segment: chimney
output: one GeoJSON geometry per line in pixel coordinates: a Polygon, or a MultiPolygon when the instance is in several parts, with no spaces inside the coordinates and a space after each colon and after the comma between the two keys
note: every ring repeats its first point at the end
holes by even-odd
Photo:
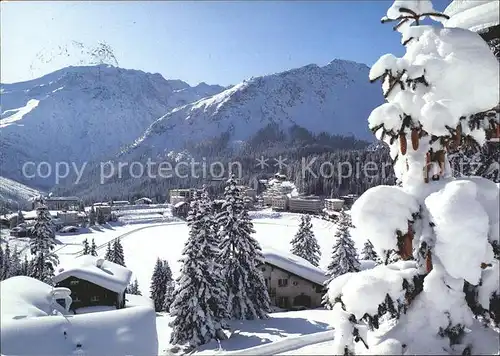
{"type": "Polygon", "coordinates": [[[99,268],[102,268],[103,262],[104,264],[104,259],[102,258],[98,258],[96,262],[96,266],[99,268]]]}

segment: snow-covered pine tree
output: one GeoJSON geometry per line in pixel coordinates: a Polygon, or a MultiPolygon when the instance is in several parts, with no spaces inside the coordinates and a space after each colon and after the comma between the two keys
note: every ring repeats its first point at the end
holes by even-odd
{"type": "Polygon", "coordinates": [[[379,261],[378,256],[374,249],[374,247],[370,240],[367,240],[364,244],[364,246],[362,250],[361,259],[364,260],[369,260],[377,262],[379,261]]]}
{"type": "Polygon", "coordinates": [[[162,261],[158,256],[151,279],[150,291],[151,299],[153,300],[155,311],[159,312],[162,311],[164,304],[165,296],[167,288],[165,274],[166,270],[162,261]]]}
{"type": "Polygon", "coordinates": [[[319,266],[319,262],[321,255],[320,247],[316,239],[312,230],[312,226],[311,219],[310,215],[301,215],[301,222],[299,226],[299,230],[295,236],[291,241],[292,248],[291,249],[292,254],[301,257],[305,259],[315,266],[319,266]]]}
{"type": "Polygon", "coordinates": [[[87,239],[85,239],[82,244],[83,246],[82,254],[85,255],[89,255],[90,253],[90,249],[89,244],[87,239]]]}
{"type": "Polygon", "coordinates": [[[97,251],[97,245],[96,247],[95,241],[96,240],[92,239],[90,249],[90,255],[94,256],[98,256],[97,251]]]}
{"type": "Polygon", "coordinates": [[[228,181],[225,190],[225,201],[222,206],[221,212],[217,215],[218,232],[220,239],[220,260],[224,267],[224,275],[228,289],[228,313],[234,319],[250,319],[267,318],[267,314],[270,310],[270,300],[262,272],[257,266],[264,260],[259,243],[251,235],[254,231],[253,226],[243,202],[242,194],[238,188],[235,180],[232,176],[228,181]]]}
{"type": "Polygon", "coordinates": [[[89,219],[89,225],[92,226],[96,225],[96,218],[97,220],[96,212],[93,206],[90,209],[88,217],[89,219]]]}
{"type": "Polygon", "coordinates": [[[29,261],[27,257],[27,255],[26,254],[23,261],[21,264],[21,275],[26,276],[31,276],[32,262],[29,261]]]}
{"type": "Polygon", "coordinates": [[[4,251],[0,242],[0,280],[3,280],[4,270],[4,264],[3,266],[4,260],[4,251]]]}
{"type": "Polygon", "coordinates": [[[173,280],[167,284],[167,286],[164,301],[164,303],[162,307],[162,311],[166,312],[170,312],[170,307],[173,301],[175,288],[175,281],[173,280]]]}
{"type": "Polygon", "coordinates": [[[10,261],[10,267],[9,265],[10,273],[10,277],[22,275],[22,266],[21,264],[19,251],[17,250],[17,246],[14,246],[14,248],[11,254],[10,261]]]}
{"type": "Polygon", "coordinates": [[[100,225],[105,224],[106,222],[104,214],[102,210],[103,209],[98,209],[97,214],[97,223],[100,225]]]}
{"type": "Polygon", "coordinates": [[[142,294],[140,291],[137,278],[135,278],[135,280],[127,286],[126,293],[129,294],[133,295],[137,295],[141,296],[142,294]]]}
{"type": "Polygon", "coordinates": [[[122,266],[125,266],[125,261],[123,248],[121,244],[121,242],[119,238],[118,238],[114,240],[113,245],[113,262],[122,266]]]}
{"type": "Polygon", "coordinates": [[[174,318],[170,324],[172,330],[170,343],[174,345],[183,345],[188,349],[192,349],[213,339],[218,339],[225,325],[223,319],[226,315],[225,304],[226,297],[225,292],[225,286],[221,282],[221,275],[217,272],[221,269],[216,260],[218,256],[217,239],[214,229],[214,225],[210,215],[211,205],[204,196],[196,195],[190,206],[190,211],[187,219],[190,230],[189,236],[184,248],[181,261],[182,265],[180,275],[177,281],[172,304],[170,306],[170,315],[174,318]]]}
{"type": "Polygon", "coordinates": [[[3,253],[2,270],[2,274],[1,279],[4,280],[10,277],[10,272],[11,254],[9,244],[7,243],[5,247],[5,249],[3,253]]]}
{"type": "Polygon", "coordinates": [[[342,211],[339,218],[335,235],[336,242],[333,246],[331,263],[327,266],[327,275],[332,279],[349,272],[358,272],[360,269],[360,263],[357,256],[357,252],[353,241],[350,236],[350,229],[352,226],[350,215],[343,211],[342,211]]]}
{"type": "Polygon", "coordinates": [[[106,260],[111,261],[109,262],[114,262],[114,252],[112,248],[111,242],[108,242],[106,252],[104,258],[106,260]]]}
{"type": "Polygon", "coordinates": [[[47,283],[51,284],[51,278],[59,261],[57,255],[53,252],[56,244],[54,227],[51,218],[50,213],[44,205],[40,205],[37,209],[37,218],[33,230],[33,236],[30,240],[30,247],[31,253],[34,257],[32,277],[47,283]]]}
{"type": "Polygon", "coordinates": [[[18,225],[25,222],[24,216],[21,210],[18,210],[17,221],[17,225],[18,225]]]}
{"type": "Polygon", "coordinates": [[[334,354],[353,354],[359,352],[374,354],[490,354],[498,352],[498,335],[480,327],[466,301],[463,284],[478,285],[478,303],[486,310],[490,308],[493,294],[500,289],[498,277],[499,263],[494,257],[492,245],[499,240],[499,187],[493,182],[482,177],[453,178],[448,157],[449,149],[465,142],[482,145],[487,137],[498,129],[498,114],[500,70],[498,62],[486,43],[478,34],[461,28],[420,25],[422,18],[441,20],[447,16],[436,12],[429,0],[407,1],[396,0],[381,22],[398,21],[395,29],[401,32],[406,52],[402,59],[389,54],[383,56],[371,67],[370,81],[383,80],[383,93],[387,102],[373,110],[368,120],[370,128],[378,137],[389,145],[400,186],[377,186],[366,191],[354,204],[351,210],[352,220],[360,236],[369,236],[379,257],[395,252],[402,260],[355,273],[346,274],[332,280],[328,287],[328,300],[332,303],[335,315],[331,318],[336,334],[332,350],[334,354]],[[375,338],[370,335],[373,329],[379,329],[375,338]],[[379,325],[386,322],[391,324],[388,328],[379,325]]]}

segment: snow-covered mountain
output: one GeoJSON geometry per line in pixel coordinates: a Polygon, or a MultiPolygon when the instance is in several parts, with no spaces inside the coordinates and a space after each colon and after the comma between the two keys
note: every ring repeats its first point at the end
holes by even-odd
{"type": "Polygon", "coordinates": [[[0,208],[17,209],[25,209],[31,206],[31,199],[42,194],[42,192],[32,188],[10,179],[0,176],[0,208]]]}
{"type": "Polygon", "coordinates": [[[372,136],[367,127],[366,120],[372,109],[383,102],[381,90],[367,81],[369,69],[366,65],[344,60],[335,60],[324,66],[310,65],[280,73],[248,79],[220,93],[172,110],[154,122],[125,152],[137,156],[163,155],[171,150],[177,150],[223,136],[228,140],[228,144],[239,144],[248,140],[260,130],[272,123],[284,131],[289,127],[299,126],[315,134],[325,132],[332,134],[354,135],[358,138],[371,140],[372,136]]]}
{"type": "Polygon", "coordinates": [[[152,122],[172,109],[214,94],[222,91],[224,87],[202,83],[194,88],[179,80],[165,80],[161,75],[101,65],[100,66],[70,67],[57,71],[40,78],[26,82],[10,84],[1,84],[1,118],[0,122],[1,150],[0,162],[4,176],[24,181],[21,172],[22,164],[27,161],[46,161],[54,167],[55,162],[73,162],[80,164],[85,161],[97,160],[112,155],[141,135],[152,122]]]}

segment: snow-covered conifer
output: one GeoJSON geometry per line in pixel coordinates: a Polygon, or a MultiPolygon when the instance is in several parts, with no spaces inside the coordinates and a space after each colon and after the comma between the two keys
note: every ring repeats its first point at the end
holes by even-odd
{"type": "Polygon", "coordinates": [[[333,247],[332,255],[332,259],[327,268],[327,274],[332,279],[349,272],[358,272],[360,269],[360,263],[357,256],[357,252],[353,241],[350,236],[350,229],[352,226],[350,215],[343,211],[342,211],[339,218],[337,226],[337,230],[334,237],[335,237],[336,241],[333,247]]]}
{"type": "Polygon", "coordinates": [[[122,247],[120,239],[119,238],[114,240],[113,245],[113,258],[112,262],[113,262],[122,266],[125,266],[125,261],[123,247],[122,247]]]}
{"type": "Polygon", "coordinates": [[[105,259],[111,262],[114,262],[114,252],[112,248],[111,242],[108,242],[106,252],[104,258],[105,259]]]}
{"type": "Polygon", "coordinates": [[[92,226],[96,225],[96,220],[97,218],[95,210],[93,206],[90,209],[88,217],[89,219],[89,225],[92,226]]]}
{"type": "Polygon", "coordinates": [[[17,250],[17,246],[14,246],[14,248],[11,254],[10,261],[10,267],[9,265],[10,272],[10,276],[17,276],[22,275],[22,268],[19,251],[17,250]]]}
{"type": "Polygon", "coordinates": [[[98,209],[96,216],[97,222],[100,226],[101,225],[106,223],[106,220],[103,212],[102,209],[98,209]]]}
{"type": "Polygon", "coordinates": [[[214,225],[210,215],[211,205],[204,192],[201,197],[197,195],[191,203],[189,214],[187,219],[190,230],[189,236],[183,251],[181,272],[177,282],[172,304],[170,306],[170,315],[174,318],[170,325],[172,327],[171,344],[185,345],[189,349],[206,343],[213,339],[217,339],[225,325],[223,319],[226,315],[225,302],[226,298],[225,287],[221,282],[220,268],[216,260],[218,256],[217,239],[214,229],[214,225]]]}
{"type": "Polygon", "coordinates": [[[96,240],[92,239],[90,249],[90,255],[95,256],[99,255],[97,253],[97,247],[95,243],[95,241],[96,240]]]}
{"type": "Polygon", "coordinates": [[[367,240],[364,244],[362,251],[361,258],[363,260],[379,261],[378,260],[378,256],[374,250],[373,244],[372,244],[370,240],[367,240]]]}
{"type": "Polygon", "coordinates": [[[136,295],[142,295],[142,293],[140,291],[137,278],[134,281],[128,285],[127,288],[126,292],[127,294],[136,295]]]}
{"type": "Polygon", "coordinates": [[[164,262],[159,258],[157,259],[151,279],[150,294],[154,304],[155,310],[158,312],[162,311],[164,305],[164,301],[167,288],[166,270],[164,266],[164,262]]]}
{"type": "Polygon", "coordinates": [[[244,205],[242,195],[236,184],[236,180],[232,177],[227,183],[225,190],[225,201],[217,218],[219,229],[218,233],[220,238],[220,260],[224,267],[224,275],[228,289],[228,312],[233,319],[250,319],[267,318],[267,314],[270,310],[270,300],[262,272],[257,266],[261,264],[263,260],[260,244],[250,235],[255,232],[247,210],[244,205]]]}
{"type": "Polygon", "coordinates": [[[498,262],[494,257],[492,243],[499,240],[499,186],[482,177],[453,178],[448,157],[450,149],[464,144],[481,145],[498,129],[499,77],[498,62],[486,43],[477,33],[455,27],[421,25],[420,21],[427,16],[436,21],[446,19],[446,15],[437,13],[429,0],[398,1],[391,6],[382,22],[397,21],[396,29],[401,32],[406,52],[402,59],[390,54],[383,55],[370,69],[370,80],[383,80],[383,93],[387,102],[373,110],[368,120],[370,127],[377,137],[389,144],[396,174],[402,186],[377,186],[366,191],[354,204],[351,210],[352,220],[360,236],[369,236],[379,257],[397,254],[401,260],[356,273],[348,273],[332,280],[328,286],[328,298],[337,314],[333,318],[336,335],[332,351],[336,354],[355,351],[354,343],[373,354],[472,354],[485,352],[487,333],[474,325],[473,313],[466,303],[464,284],[478,285],[477,302],[485,309],[491,308],[491,298],[498,289],[498,262]],[[363,323],[374,329],[391,318],[390,328],[380,328],[377,337],[371,338],[363,323]],[[382,335],[390,329],[390,335],[382,335]],[[400,319],[402,313],[409,315],[400,319]]]}
{"type": "Polygon", "coordinates": [[[87,239],[85,239],[82,244],[83,246],[82,254],[85,255],[89,255],[90,253],[90,249],[89,244],[87,239]]]}
{"type": "Polygon", "coordinates": [[[321,255],[320,247],[316,239],[312,230],[312,226],[311,219],[310,215],[302,215],[301,220],[298,231],[294,238],[291,241],[292,248],[291,251],[294,255],[296,255],[305,259],[315,266],[319,266],[319,262],[321,255]]]}
{"type": "Polygon", "coordinates": [[[4,260],[4,251],[1,244],[0,245],[0,280],[3,280],[4,268],[4,264],[3,266],[4,260]]]}
{"type": "Polygon", "coordinates": [[[58,263],[58,256],[53,252],[56,244],[54,226],[49,212],[45,206],[42,205],[37,208],[37,218],[33,230],[33,236],[30,241],[30,246],[31,254],[34,255],[34,260],[32,273],[32,277],[38,279],[47,283],[51,283],[51,278],[58,263]]]}
{"type": "Polygon", "coordinates": [[[7,243],[5,247],[5,249],[3,253],[2,267],[2,271],[1,280],[7,279],[11,276],[10,274],[11,254],[9,244],[7,243]]]}

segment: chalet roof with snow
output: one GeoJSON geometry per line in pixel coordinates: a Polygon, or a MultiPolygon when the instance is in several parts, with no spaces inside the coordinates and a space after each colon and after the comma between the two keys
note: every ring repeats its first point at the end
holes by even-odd
{"type": "Polygon", "coordinates": [[[61,264],[61,268],[56,271],[53,281],[57,283],[70,277],[75,277],[90,282],[117,293],[123,293],[127,287],[131,278],[132,272],[127,268],[103,259],[95,256],[84,255],[74,259],[66,264],[61,264]]]}
{"type": "Polygon", "coordinates": [[[265,263],[274,266],[291,273],[311,282],[322,285],[327,279],[325,271],[317,267],[316,267],[306,260],[300,257],[287,252],[274,249],[267,247],[263,247],[262,252],[264,256],[265,263]]]}
{"type": "Polygon", "coordinates": [[[443,12],[451,18],[444,23],[448,27],[455,27],[464,28],[476,32],[480,32],[492,27],[499,25],[500,21],[500,4],[498,0],[484,0],[480,1],[476,0],[453,0],[450,4],[443,12]]]}

